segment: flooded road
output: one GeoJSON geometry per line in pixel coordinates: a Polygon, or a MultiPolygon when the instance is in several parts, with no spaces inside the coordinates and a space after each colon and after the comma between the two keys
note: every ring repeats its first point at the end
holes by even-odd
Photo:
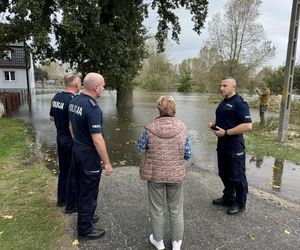
{"type": "MultiPolygon", "coordinates": [[[[183,121],[187,126],[192,140],[193,150],[193,154],[189,164],[196,166],[211,172],[217,174],[217,169],[215,145],[210,143],[216,139],[207,129],[208,122],[214,120],[217,104],[208,103],[206,95],[174,93],[138,92],[134,92],[134,108],[117,110],[115,105],[116,101],[116,92],[111,92],[105,91],[102,97],[98,100],[104,115],[104,125],[105,137],[112,164],[116,167],[128,165],[139,165],[139,160],[140,156],[135,149],[135,142],[143,132],[143,126],[159,115],[156,106],[156,101],[160,95],[168,94],[173,96],[177,105],[177,117],[183,121]]],[[[271,157],[259,158],[247,154],[247,173],[249,184],[265,191],[271,192],[283,198],[300,203],[300,194],[299,190],[300,182],[300,166],[285,161],[281,162],[271,157]]],[[[50,122],[49,117],[50,102],[54,94],[42,94],[32,96],[32,108],[29,112],[28,105],[24,104],[14,116],[33,124],[37,146],[43,153],[43,157],[48,163],[48,167],[55,173],[57,168],[56,153],[56,134],[54,124],[50,122]]],[[[251,110],[251,113],[253,121],[259,121],[258,110],[251,110]]]]}

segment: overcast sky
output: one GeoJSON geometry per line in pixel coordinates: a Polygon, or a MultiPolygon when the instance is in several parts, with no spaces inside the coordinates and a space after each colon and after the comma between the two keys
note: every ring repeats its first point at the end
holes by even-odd
{"type": "MultiPolygon", "coordinates": [[[[259,21],[262,24],[266,34],[266,38],[272,41],[272,43],[276,48],[276,55],[269,61],[266,64],[274,67],[285,64],[285,61],[287,50],[288,37],[292,4],[293,0],[263,0],[261,8],[261,15],[259,21]]],[[[214,14],[221,11],[227,1],[215,0],[209,0],[208,16],[207,16],[204,30],[203,28],[202,33],[199,37],[192,29],[193,25],[189,12],[183,9],[177,10],[176,13],[180,19],[181,26],[180,45],[179,45],[172,41],[167,51],[168,58],[173,63],[180,63],[183,59],[196,57],[204,43],[203,42],[208,38],[206,29],[208,22],[214,14]]],[[[157,14],[151,11],[149,18],[145,21],[145,25],[153,34],[156,30],[157,22],[157,14]]],[[[300,63],[300,42],[298,37],[297,56],[296,54],[297,63],[300,63]]]]}

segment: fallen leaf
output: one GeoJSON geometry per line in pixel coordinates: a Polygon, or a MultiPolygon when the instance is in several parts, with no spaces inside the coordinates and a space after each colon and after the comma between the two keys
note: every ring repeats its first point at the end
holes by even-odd
{"type": "Polygon", "coordinates": [[[1,235],[5,232],[1,231],[0,234],[1,235]]]}
{"type": "Polygon", "coordinates": [[[286,228],[284,231],[284,234],[289,235],[290,235],[290,230],[289,232],[286,228]]]}
{"type": "Polygon", "coordinates": [[[3,215],[2,218],[7,219],[12,219],[14,217],[11,215],[3,215]]]}
{"type": "Polygon", "coordinates": [[[254,234],[250,233],[248,233],[248,236],[250,240],[256,240],[256,236],[254,234]]]}
{"type": "Polygon", "coordinates": [[[78,239],[76,239],[72,241],[72,246],[76,246],[80,244],[79,243],[78,239]]]}
{"type": "Polygon", "coordinates": [[[125,160],[121,161],[119,161],[119,164],[123,166],[126,165],[127,161],[125,160]]]}

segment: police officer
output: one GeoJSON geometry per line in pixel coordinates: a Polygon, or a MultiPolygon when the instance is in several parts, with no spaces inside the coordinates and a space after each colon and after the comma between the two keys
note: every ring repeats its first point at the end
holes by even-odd
{"type": "Polygon", "coordinates": [[[96,98],[100,97],[104,89],[105,82],[103,77],[99,74],[95,73],[88,73],[83,81],[83,91],[78,95],[73,98],[69,106],[69,114],[74,141],[74,145],[72,155],[76,172],[76,177],[79,191],[78,202],[78,215],[77,226],[79,238],[88,238],[92,239],[102,237],[105,233],[104,229],[97,229],[93,228],[93,217],[96,209],[100,178],[102,172],[101,161],[102,159],[106,175],[111,175],[112,171],[112,166],[110,162],[103,136],[103,119],[102,112],[96,101],[96,98]]]}
{"type": "Polygon", "coordinates": [[[213,200],[213,204],[215,205],[230,206],[226,214],[233,215],[243,212],[245,208],[248,190],[248,185],[246,176],[245,157],[245,151],[243,133],[252,129],[252,123],[248,105],[236,91],[236,81],[230,77],[220,82],[220,93],[225,97],[216,110],[216,119],[214,123],[209,123],[208,126],[218,138],[217,151],[219,175],[224,185],[223,196],[220,198],[213,200]]]}
{"type": "Polygon", "coordinates": [[[68,112],[69,108],[69,104],[74,95],[79,92],[81,80],[76,74],[70,73],[65,75],[64,80],[65,87],[65,91],[56,94],[53,98],[51,102],[50,115],[50,120],[54,122],[56,127],[57,133],[57,149],[59,164],[59,171],[57,193],[57,206],[60,207],[64,206],[66,204],[67,180],[68,175],[70,167],[71,153],[73,144],[73,140],[69,128],[69,116],[68,112]]]}

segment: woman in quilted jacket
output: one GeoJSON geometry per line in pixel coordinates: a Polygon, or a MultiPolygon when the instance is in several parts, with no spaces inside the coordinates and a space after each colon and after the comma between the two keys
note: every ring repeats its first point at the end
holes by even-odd
{"type": "Polygon", "coordinates": [[[152,233],[149,237],[150,243],[157,249],[165,249],[163,240],[164,234],[164,208],[165,206],[169,209],[172,243],[172,249],[177,250],[181,248],[184,229],[183,206],[183,181],[185,174],[184,160],[188,160],[191,156],[191,142],[187,132],[186,125],[181,121],[175,117],[176,111],[176,104],[172,96],[162,96],[157,100],[159,116],[145,126],[145,130],[139,139],[136,145],[138,151],[144,150],[140,167],[140,173],[141,179],[146,180],[147,184],[152,233]]]}

